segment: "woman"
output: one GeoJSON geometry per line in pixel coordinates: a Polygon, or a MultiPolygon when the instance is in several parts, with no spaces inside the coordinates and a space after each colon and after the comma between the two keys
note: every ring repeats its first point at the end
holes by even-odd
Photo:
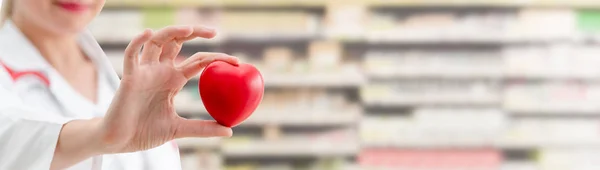
{"type": "Polygon", "coordinates": [[[235,65],[239,63],[235,57],[218,53],[196,53],[180,64],[174,64],[173,60],[179,52],[183,42],[199,37],[210,38],[216,34],[213,30],[197,26],[172,26],[156,31],[146,30],[132,40],[125,50],[123,75],[120,82],[109,64],[106,57],[93,37],[83,29],[99,12],[104,4],[104,0],[3,0],[3,26],[0,30],[0,101],[0,170],[80,169],[133,170],[169,170],[180,169],[178,150],[171,143],[172,139],[188,137],[225,137],[233,135],[231,130],[212,121],[190,120],[177,116],[172,99],[188,80],[199,73],[203,67],[216,60],[225,61],[235,65]]]}

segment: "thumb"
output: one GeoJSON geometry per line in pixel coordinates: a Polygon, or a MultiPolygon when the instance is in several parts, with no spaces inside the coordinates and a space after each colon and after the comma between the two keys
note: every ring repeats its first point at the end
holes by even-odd
{"type": "Polygon", "coordinates": [[[205,120],[199,120],[187,119],[183,118],[179,120],[174,136],[176,138],[199,137],[231,137],[233,133],[232,129],[219,124],[215,121],[205,120]]]}

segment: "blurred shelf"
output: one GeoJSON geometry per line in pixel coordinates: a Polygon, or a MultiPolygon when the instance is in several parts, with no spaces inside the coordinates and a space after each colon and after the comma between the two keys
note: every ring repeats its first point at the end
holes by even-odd
{"type": "Polygon", "coordinates": [[[600,119],[600,110],[595,111],[591,110],[585,110],[567,109],[559,110],[561,109],[543,108],[539,108],[535,109],[532,108],[528,109],[505,109],[509,112],[514,116],[533,117],[537,117],[541,118],[546,117],[573,118],[592,118],[599,117],[600,119]]]}
{"type": "Polygon", "coordinates": [[[360,93],[363,103],[369,107],[387,107],[410,106],[445,105],[476,106],[499,106],[502,101],[502,92],[500,89],[499,84],[493,81],[470,81],[448,80],[410,80],[406,81],[397,81],[390,83],[374,82],[362,87],[360,93]]]}
{"type": "Polygon", "coordinates": [[[582,83],[545,83],[540,85],[530,84],[517,84],[507,86],[504,93],[503,106],[506,110],[518,113],[575,113],[580,114],[600,112],[600,106],[596,104],[600,99],[600,86],[593,85],[582,83]]]}
{"type": "Polygon", "coordinates": [[[220,138],[182,138],[180,139],[176,139],[176,141],[180,149],[216,149],[220,147],[221,143],[221,142],[220,138]]]}
{"type": "Polygon", "coordinates": [[[593,83],[597,83],[600,82],[600,76],[594,75],[552,75],[544,74],[546,75],[520,74],[510,74],[512,75],[507,75],[502,79],[507,80],[513,80],[517,81],[521,80],[536,81],[556,81],[560,82],[561,81],[563,82],[576,81],[593,83]]]}
{"type": "Polygon", "coordinates": [[[142,8],[159,7],[191,7],[325,7],[325,1],[311,0],[291,0],[287,1],[273,0],[261,0],[257,1],[241,0],[175,0],[171,1],[155,0],[149,0],[145,1],[137,0],[115,0],[111,1],[107,1],[105,6],[110,8],[119,7],[135,7],[142,8]]]}
{"type": "Polygon", "coordinates": [[[358,87],[366,83],[366,78],[359,73],[337,73],[333,72],[319,73],[295,74],[278,74],[268,73],[264,72],[263,75],[265,82],[265,86],[286,87],[358,87]]]}
{"type": "Polygon", "coordinates": [[[596,149],[600,149],[600,144],[593,141],[579,142],[552,142],[516,141],[508,140],[504,141],[500,140],[491,141],[471,142],[439,142],[435,143],[435,139],[431,139],[429,140],[425,140],[406,142],[407,141],[395,142],[373,142],[363,143],[362,146],[364,148],[384,148],[407,149],[464,149],[468,150],[470,149],[495,148],[511,150],[516,149],[562,149],[574,149],[579,148],[596,149]]]}
{"type": "Polygon", "coordinates": [[[278,125],[301,126],[316,126],[339,125],[353,125],[357,123],[360,119],[361,113],[360,107],[355,107],[347,109],[341,109],[338,111],[316,110],[314,111],[306,111],[294,109],[273,109],[271,110],[261,109],[258,110],[250,117],[240,126],[249,125],[278,125]]]}
{"type": "Polygon", "coordinates": [[[538,165],[536,162],[532,161],[520,161],[508,160],[504,162],[503,161],[501,168],[498,170],[539,170],[538,165]]]}
{"type": "Polygon", "coordinates": [[[525,1],[521,0],[484,0],[486,1],[478,0],[454,0],[450,1],[444,0],[365,0],[369,2],[369,5],[377,7],[408,7],[431,6],[450,6],[448,7],[457,6],[470,6],[477,7],[481,6],[492,7],[558,7],[581,8],[600,8],[600,4],[598,1],[584,0],[576,0],[572,1],[562,0],[529,0],[525,1]]]}
{"type": "MultiPolygon", "coordinates": [[[[451,1],[439,0],[354,0],[353,2],[357,2],[374,7],[415,7],[438,6],[446,6],[450,7],[455,6],[468,6],[507,7],[559,7],[582,8],[600,8],[600,3],[596,1],[586,0],[577,0],[573,1],[561,0],[531,0],[527,1],[517,0],[505,0],[507,1],[495,0],[484,1],[478,0],[455,0],[451,1]]],[[[243,0],[200,0],[196,1],[190,0],[177,0],[173,1],[151,0],[142,2],[138,0],[118,0],[113,1],[107,1],[105,6],[110,8],[117,7],[204,7],[297,7],[324,7],[328,4],[326,1],[308,0],[304,1],[298,0],[281,1],[277,0],[261,0],[257,1],[243,0]]]]}
{"type": "Polygon", "coordinates": [[[471,35],[454,35],[456,36],[449,35],[445,35],[448,37],[443,37],[427,35],[420,36],[416,35],[390,36],[385,35],[389,33],[382,33],[382,35],[376,35],[368,36],[362,39],[349,40],[345,42],[352,43],[359,43],[377,45],[401,45],[408,44],[406,45],[417,44],[462,44],[460,45],[469,44],[496,44],[498,45],[514,43],[537,42],[542,42],[549,41],[551,40],[529,39],[510,39],[502,37],[487,38],[483,37],[479,37],[471,35]]]}
{"type": "Polygon", "coordinates": [[[292,157],[303,156],[318,157],[341,156],[350,156],[358,153],[360,147],[358,144],[351,141],[329,142],[322,141],[320,142],[302,141],[294,140],[292,141],[250,141],[230,143],[226,142],[223,146],[222,150],[224,155],[230,157],[292,157]]]}
{"type": "Polygon", "coordinates": [[[181,115],[184,116],[193,116],[191,117],[198,116],[207,116],[209,115],[201,101],[197,101],[199,102],[191,102],[179,103],[175,103],[176,107],[176,111],[181,115]]]}
{"type": "Polygon", "coordinates": [[[395,99],[379,99],[373,98],[363,99],[365,106],[370,107],[406,107],[429,106],[436,106],[434,105],[443,106],[501,106],[501,101],[499,98],[490,96],[491,97],[461,98],[457,97],[457,98],[430,97],[420,97],[401,99],[393,100],[395,99]]]}
{"type": "Polygon", "coordinates": [[[396,142],[367,142],[362,144],[363,148],[384,148],[407,149],[465,149],[486,148],[490,148],[495,146],[491,143],[477,142],[464,142],[458,143],[460,142],[448,143],[439,143],[435,144],[431,143],[432,141],[409,142],[403,141],[396,142]]]}
{"type": "Polygon", "coordinates": [[[390,71],[386,72],[382,71],[368,71],[368,77],[374,79],[422,79],[429,78],[452,79],[470,80],[475,79],[482,79],[501,80],[505,78],[501,72],[496,72],[488,70],[472,71],[454,71],[441,68],[437,70],[427,70],[423,69],[421,70],[415,69],[411,69],[406,68],[405,71],[390,71]]]}

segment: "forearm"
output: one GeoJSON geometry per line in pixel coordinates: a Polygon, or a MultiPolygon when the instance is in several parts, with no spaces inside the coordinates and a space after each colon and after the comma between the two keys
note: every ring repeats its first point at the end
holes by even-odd
{"type": "Polygon", "coordinates": [[[102,118],[94,118],[96,119],[84,120],[74,120],[69,122],[64,125],[59,136],[51,166],[51,169],[65,169],[78,163],[94,156],[103,154],[103,146],[99,134],[102,118]]]}

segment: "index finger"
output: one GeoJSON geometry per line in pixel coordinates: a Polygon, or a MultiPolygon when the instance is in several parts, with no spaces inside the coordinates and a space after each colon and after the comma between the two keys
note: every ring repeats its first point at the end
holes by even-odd
{"type": "Polygon", "coordinates": [[[217,32],[213,29],[208,27],[202,26],[194,26],[193,29],[193,33],[190,35],[186,37],[180,38],[178,39],[179,43],[183,43],[183,42],[191,40],[198,37],[205,38],[209,39],[215,37],[216,33],[217,32]]]}
{"type": "Polygon", "coordinates": [[[181,70],[181,71],[186,78],[189,79],[196,75],[205,67],[211,63],[215,61],[222,61],[235,65],[239,65],[239,61],[236,57],[221,53],[216,53],[198,52],[182,62],[178,65],[178,69],[181,70]]]}
{"type": "Polygon", "coordinates": [[[150,40],[145,43],[142,53],[142,61],[158,61],[159,57],[162,52],[162,46],[167,43],[176,39],[177,38],[186,37],[190,36],[193,32],[193,28],[189,26],[170,26],[157,31],[150,39],[150,40]]]}

